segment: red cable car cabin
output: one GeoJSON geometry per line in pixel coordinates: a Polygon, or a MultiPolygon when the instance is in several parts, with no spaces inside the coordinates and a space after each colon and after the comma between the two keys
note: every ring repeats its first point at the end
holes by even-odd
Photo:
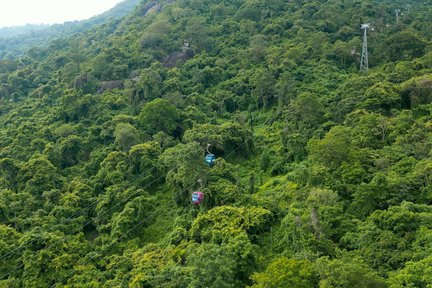
{"type": "Polygon", "coordinates": [[[198,205],[202,203],[204,199],[204,193],[200,191],[197,191],[192,193],[192,203],[196,205],[198,205]]]}

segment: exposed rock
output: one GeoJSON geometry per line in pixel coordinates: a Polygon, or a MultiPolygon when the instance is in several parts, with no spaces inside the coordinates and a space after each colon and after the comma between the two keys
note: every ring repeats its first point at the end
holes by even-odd
{"type": "Polygon", "coordinates": [[[165,58],[164,62],[164,66],[168,68],[171,68],[176,67],[182,64],[187,60],[193,57],[194,55],[193,51],[189,48],[189,46],[185,44],[182,48],[182,52],[174,52],[170,54],[165,58]]]}
{"type": "Polygon", "coordinates": [[[103,93],[103,92],[115,89],[122,89],[124,88],[124,84],[123,81],[119,80],[115,80],[111,81],[106,81],[100,82],[100,86],[98,90],[98,93],[103,93]]]}

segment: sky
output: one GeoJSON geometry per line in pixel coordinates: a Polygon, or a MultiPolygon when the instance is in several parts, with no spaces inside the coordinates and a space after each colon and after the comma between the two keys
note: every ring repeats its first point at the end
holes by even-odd
{"type": "Polygon", "coordinates": [[[86,19],[104,12],[115,6],[115,4],[122,2],[124,0],[0,0],[0,27],[17,26],[28,24],[47,24],[62,23],[68,21],[81,20],[86,19]]]}

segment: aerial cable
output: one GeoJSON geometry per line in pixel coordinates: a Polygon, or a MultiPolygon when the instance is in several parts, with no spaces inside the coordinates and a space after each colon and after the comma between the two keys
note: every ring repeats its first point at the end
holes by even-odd
{"type": "Polygon", "coordinates": [[[194,205],[199,205],[203,203],[204,199],[204,193],[202,191],[202,187],[203,187],[202,183],[202,179],[198,179],[198,181],[197,181],[200,185],[199,191],[195,191],[192,193],[191,200],[194,205]]]}
{"type": "MultiPolygon", "coordinates": [[[[127,203],[134,195],[135,194],[131,194],[125,201],[119,202],[115,205],[109,209],[104,212],[102,212],[102,214],[106,214],[111,211],[115,208],[122,203],[127,203]]],[[[66,235],[66,236],[73,235],[78,232],[80,231],[86,226],[94,222],[95,221],[88,221],[83,225],[78,228],[71,233],[66,235]]],[[[50,248],[54,247],[54,245],[58,244],[65,240],[66,240],[67,237],[62,237],[62,238],[56,241],[47,247],[44,248],[44,250],[50,249],[50,248]]],[[[4,279],[4,277],[8,275],[12,272],[17,270],[23,267],[25,263],[21,263],[18,267],[7,273],[1,276],[0,275],[0,279],[4,279]]],[[[154,180],[144,187],[142,188],[144,189],[148,188],[148,187],[165,177],[165,175],[161,175],[161,176],[154,180]]],[[[13,253],[8,253],[8,255],[1,258],[0,261],[4,260],[6,257],[11,255],[13,253]]],[[[18,247],[15,251],[19,249],[18,247]]]]}
{"type": "MultiPolygon", "coordinates": [[[[133,227],[126,232],[116,240],[118,242],[123,237],[129,233],[144,222],[144,221],[148,219],[153,215],[150,215],[150,216],[141,221],[133,227]]],[[[238,150],[246,144],[246,141],[244,141],[244,142],[231,152],[225,157],[223,158],[225,159],[229,158],[232,155],[238,150]]],[[[61,282],[68,278],[74,273],[77,271],[72,270],[72,272],[70,273],[65,277],[60,280],[60,282],[61,282]]],[[[91,259],[90,259],[85,262],[80,265],[86,265],[91,259]]],[[[51,286],[52,288],[55,287],[56,284],[60,284],[61,286],[61,283],[56,283],[51,286]]],[[[197,181],[202,184],[202,178],[201,178],[197,181]]],[[[210,170],[209,170],[204,173],[205,176],[210,170]]],[[[157,211],[153,212],[156,213],[157,211]]]]}
{"type": "MultiPolygon", "coordinates": [[[[159,211],[154,211],[153,213],[139,222],[127,231],[120,236],[115,240],[110,243],[119,242],[124,237],[142,224],[153,216],[159,213],[159,211]]],[[[59,282],[54,284],[50,287],[54,288],[57,284],[61,285],[61,282],[71,277],[76,271],[72,269],[71,273],[70,273],[61,279],[60,280],[59,282]]],[[[91,257],[83,263],[79,264],[84,266],[87,264],[97,256],[92,256],[94,257],[91,257]]]]}
{"type": "MultiPolygon", "coordinates": [[[[100,201],[98,200],[92,202],[86,206],[82,208],[74,214],[64,220],[67,222],[71,220],[72,220],[77,216],[81,214],[85,210],[98,203],[100,201]]],[[[28,240],[30,241],[24,243],[18,247],[14,249],[5,255],[4,255],[0,257],[0,261],[2,261],[13,254],[18,250],[22,248],[31,242],[31,240],[28,240]]],[[[90,221],[79,227],[78,228],[77,230],[73,231],[70,235],[74,234],[78,232],[86,226],[92,223],[94,221],[90,221]]],[[[157,169],[157,167],[153,165],[152,164],[152,169],[150,170],[150,174],[155,169],[157,169]]],[[[108,212],[122,202],[119,202],[114,206],[110,209],[106,210],[108,212]]],[[[150,184],[143,188],[144,189],[153,184],[156,181],[154,181],[150,183],[150,184]]],[[[46,231],[49,232],[56,232],[54,231],[46,231]]],[[[129,199],[124,200],[128,202],[129,199]]],[[[156,180],[158,180],[162,177],[160,177],[156,180]]]]}
{"type": "MultiPolygon", "coordinates": [[[[1,277],[0,275],[0,280],[3,279],[11,273],[16,271],[24,266],[24,262],[15,268],[5,274],[4,273],[1,277]]],[[[225,157],[223,158],[225,159],[229,158],[232,155],[238,150],[246,144],[246,141],[242,141],[244,142],[238,146],[225,157]]],[[[63,237],[44,249],[43,250],[46,250],[53,247],[54,245],[66,240],[66,237],[63,237]]],[[[162,175],[156,179],[148,184],[143,189],[147,188],[158,181],[164,177],[166,175],[162,175]]],[[[67,235],[72,235],[82,229],[87,225],[93,223],[93,221],[90,221],[85,224],[81,226],[80,225],[80,229],[76,230],[70,234],[67,235]]],[[[124,234],[125,235],[141,224],[147,219],[150,217],[148,217],[141,221],[136,225],[124,234]]],[[[110,212],[113,208],[117,207],[121,202],[120,202],[104,212],[106,213],[110,212]]],[[[130,200],[130,198],[134,195],[132,194],[131,196],[127,198],[124,202],[125,203],[130,200]]],[[[117,240],[117,241],[121,239],[121,237],[120,236],[117,240]]],[[[6,258],[4,256],[0,261],[6,258]]],[[[206,174],[210,171],[208,171],[204,174],[206,174]]],[[[93,205],[91,204],[86,207],[93,205]]],[[[39,250],[37,251],[41,251],[43,249],[39,250]]],[[[65,278],[61,280],[63,281],[65,278]]],[[[54,287],[55,283],[52,287],[54,287]]],[[[153,168],[155,168],[154,165],[153,168]]],[[[96,200],[95,203],[97,202],[96,200]]]]}
{"type": "Polygon", "coordinates": [[[208,166],[213,166],[215,164],[216,158],[214,154],[209,151],[209,149],[211,145],[212,144],[207,144],[207,155],[205,157],[205,161],[208,166]]]}

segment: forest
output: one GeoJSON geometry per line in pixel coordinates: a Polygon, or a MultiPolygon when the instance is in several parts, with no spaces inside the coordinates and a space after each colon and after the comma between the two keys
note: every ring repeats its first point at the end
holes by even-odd
{"type": "Polygon", "coordinates": [[[244,287],[255,288],[290,287],[432,287],[432,2],[425,0],[350,0],[159,0],[141,0],[133,10],[119,18],[111,18],[67,37],[55,37],[43,46],[35,46],[18,55],[13,53],[19,42],[5,48],[0,64],[0,287],[131,287],[244,287]],[[359,71],[365,34],[360,25],[371,24],[367,32],[368,70],[359,71]],[[204,193],[203,201],[195,205],[190,197],[197,191],[204,193]],[[208,151],[217,157],[213,166],[204,162],[208,151]]]}

